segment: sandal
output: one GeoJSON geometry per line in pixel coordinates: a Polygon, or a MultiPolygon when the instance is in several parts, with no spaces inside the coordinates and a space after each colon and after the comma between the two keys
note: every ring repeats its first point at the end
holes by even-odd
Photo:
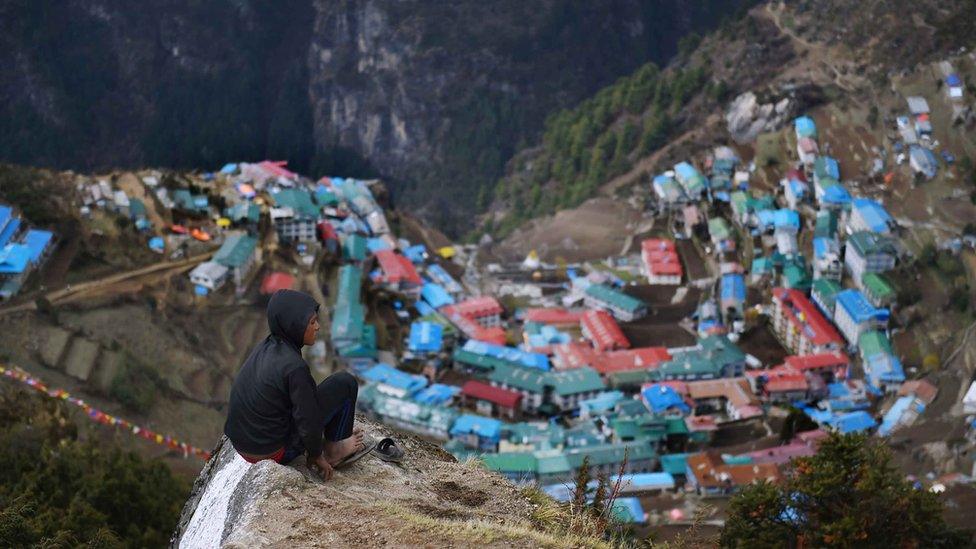
{"type": "Polygon", "coordinates": [[[398,446],[392,438],[383,438],[376,446],[374,450],[379,458],[385,461],[399,463],[403,460],[405,453],[403,449],[398,446]]]}
{"type": "Polygon", "coordinates": [[[377,445],[375,440],[370,438],[364,439],[364,447],[355,453],[348,456],[334,466],[333,469],[337,469],[345,467],[354,463],[370,452],[375,449],[377,445]]]}

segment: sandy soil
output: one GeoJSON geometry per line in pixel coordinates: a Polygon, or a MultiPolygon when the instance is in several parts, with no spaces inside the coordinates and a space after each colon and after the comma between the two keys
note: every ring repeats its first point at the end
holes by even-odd
{"type": "Polygon", "coordinates": [[[506,261],[521,261],[530,250],[535,249],[544,261],[554,261],[559,257],[571,262],[600,259],[619,254],[629,235],[634,231],[641,218],[640,214],[625,203],[608,197],[598,197],[587,201],[577,208],[559,212],[554,215],[533,221],[512,233],[509,237],[495,246],[495,253],[506,261]]]}

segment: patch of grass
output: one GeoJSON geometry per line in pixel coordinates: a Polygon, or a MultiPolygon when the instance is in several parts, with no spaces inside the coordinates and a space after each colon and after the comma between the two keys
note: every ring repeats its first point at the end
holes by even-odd
{"type": "Polygon", "coordinates": [[[514,523],[504,524],[483,519],[455,520],[436,518],[419,514],[397,505],[383,506],[384,511],[397,518],[404,527],[416,527],[433,536],[442,536],[456,541],[462,545],[488,544],[507,541],[521,545],[562,548],[568,547],[610,548],[612,546],[602,539],[585,537],[554,531],[546,531],[535,528],[535,523],[514,523]]]}
{"type": "Polygon", "coordinates": [[[159,389],[163,387],[164,383],[156,370],[131,356],[127,356],[125,361],[112,381],[109,392],[110,396],[132,411],[142,414],[148,413],[155,402],[159,389]]]}

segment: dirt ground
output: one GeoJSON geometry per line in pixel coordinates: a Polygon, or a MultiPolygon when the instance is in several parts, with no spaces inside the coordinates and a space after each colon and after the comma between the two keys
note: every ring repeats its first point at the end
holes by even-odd
{"type": "Polygon", "coordinates": [[[676,246],[685,268],[685,275],[688,280],[694,280],[708,278],[709,274],[706,263],[692,241],[687,239],[677,241],[676,246]]]}
{"type": "Polygon", "coordinates": [[[766,366],[770,367],[782,364],[786,356],[790,354],[779,342],[773,333],[766,324],[756,326],[742,334],[740,339],[738,345],[742,351],[756,357],[766,366]]]}
{"type": "Polygon", "coordinates": [[[532,221],[516,231],[495,246],[495,253],[505,261],[521,261],[529,251],[535,249],[543,261],[554,261],[560,257],[569,262],[601,259],[618,255],[641,219],[641,214],[622,201],[602,196],[587,201],[575,209],[561,211],[554,215],[532,221]]]}

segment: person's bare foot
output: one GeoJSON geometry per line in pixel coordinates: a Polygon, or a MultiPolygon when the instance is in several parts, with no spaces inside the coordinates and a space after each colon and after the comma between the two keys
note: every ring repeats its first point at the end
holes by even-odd
{"type": "Polygon", "coordinates": [[[364,446],[364,434],[361,429],[358,431],[354,430],[353,435],[338,442],[326,441],[323,448],[326,457],[330,464],[334,466],[347,457],[361,450],[364,446]]]}

